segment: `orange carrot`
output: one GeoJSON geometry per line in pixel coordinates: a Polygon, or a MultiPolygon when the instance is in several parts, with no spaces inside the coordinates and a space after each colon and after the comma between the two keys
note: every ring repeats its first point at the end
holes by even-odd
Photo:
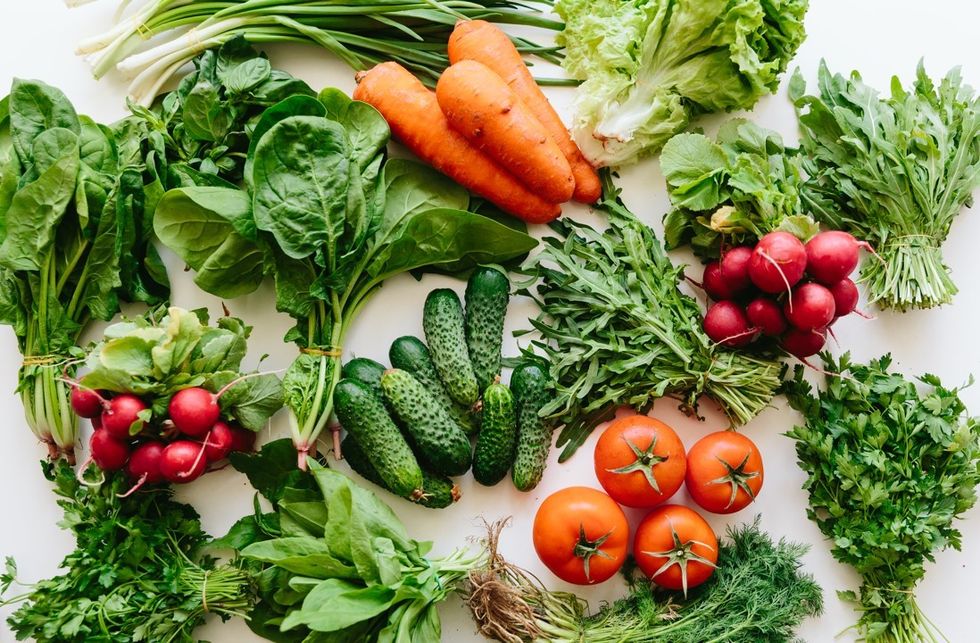
{"type": "Polygon", "coordinates": [[[460,134],[451,128],[439,107],[436,95],[397,62],[386,62],[356,76],[358,84],[353,94],[354,99],[371,104],[386,118],[394,136],[424,161],[478,195],[492,202],[502,209],[530,223],[545,223],[561,215],[559,205],[545,200],[532,192],[513,176],[472,145],[460,134]]]}
{"type": "Polygon", "coordinates": [[[436,87],[437,100],[451,127],[547,201],[561,203],[572,199],[575,182],[568,162],[555,142],[523,102],[499,76],[480,62],[465,60],[450,66],[441,76],[436,87]]]}
{"type": "Polygon", "coordinates": [[[454,64],[462,60],[474,60],[482,63],[498,74],[516,93],[554,139],[570,164],[576,184],[574,194],[575,201],[586,203],[595,203],[601,195],[601,183],[595,170],[578,148],[561,119],[535,81],[516,48],[506,34],[494,25],[482,20],[470,20],[457,23],[448,43],[449,61],[454,64]]]}

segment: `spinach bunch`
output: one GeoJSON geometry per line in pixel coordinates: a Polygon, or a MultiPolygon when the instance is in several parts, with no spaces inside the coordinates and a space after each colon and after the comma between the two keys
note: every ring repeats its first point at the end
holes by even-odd
{"type": "Polygon", "coordinates": [[[472,554],[463,548],[442,559],[426,558],[432,543],[412,540],[394,512],[374,495],[345,476],[310,460],[310,473],[296,470],[292,446],[286,439],[266,444],[259,454],[232,453],[232,462],[273,505],[275,511],[243,517],[215,546],[234,547],[249,567],[259,593],[259,601],[250,615],[249,626],[258,634],[270,640],[318,642],[333,641],[439,641],[442,635],[437,605],[448,597],[471,570],[485,563],[484,553],[472,554]]]}
{"type": "Polygon", "coordinates": [[[846,353],[838,362],[824,354],[825,367],[829,372],[825,389],[814,394],[800,367],[784,388],[791,405],[803,414],[805,422],[787,434],[795,440],[799,463],[808,476],[804,487],[811,494],[808,515],[832,543],[833,557],[857,570],[864,580],[858,592],[838,592],[841,597],[855,603],[862,614],[857,626],[862,636],[870,640],[897,641],[937,641],[935,627],[918,609],[913,593],[934,553],[947,547],[960,548],[960,534],[952,522],[975,504],[980,472],[980,421],[968,416],[956,389],[945,388],[934,374],[919,378],[927,388],[921,391],[915,382],[888,371],[891,360],[887,355],[866,365],[853,363],[846,353]]]}
{"type": "Polygon", "coordinates": [[[662,396],[678,397],[684,409],[696,414],[698,399],[703,393],[717,402],[735,425],[746,423],[768,405],[780,384],[780,362],[722,348],[712,342],[702,330],[702,314],[697,301],[678,290],[684,267],[673,265],[653,231],[624,206],[608,171],[603,172],[604,196],[596,207],[608,214],[609,229],[601,231],[567,219],[551,224],[558,236],[546,238],[543,250],[527,262],[522,270],[532,278],[523,292],[537,301],[542,313],[530,323],[541,336],[530,343],[548,358],[555,387],[553,399],[540,411],[565,423],[556,444],[565,446],[559,461],[569,458],[599,423],[611,418],[618,406],[628,404],[643,412],[662,396]]]}
{"type": "MultiPolygon", "coordinates": [[[[212,613],[224,619],[247,612],[253,602],[248,575],[237,565],[216,565],[214,559],[198,556],[198,551],[209,539],[192,507],[172,500],[170,490],[160,487],[119,498],[131,484],[123,473],[106,474],[107,482],[81,484],[69,464],[62,462],[43,464],[46,477],[53,482],[65,517],[60,526],[73,532],[77,547],[61,562],[62,574],[27,586],[28,593],[7,600],[4,604],[25,602],[7,621],[18,640],[30,639],[43,643],[128,643],[132,641],[194,643],[193,631],[212,613]]],[[[8,557],[6,573],[0,575],[0,589],[5,593],[16,580],[16,565],[8,557]]]]}
{"type": "Polygon", "coordinates": [[[169,297],[169,281],[163,264],[151,242],[153,211],[164,190],[155,160],[161,155],[140,119],[127,119],[108,127],[78,114],[62,92],[39,81],[14,80],[10,95],[0,103],[0,322],[13,327],[24,359],[18,385],[29,425],[39,439],[46,443],[53,458],[63,454],[72,460],[77,424],[68,404],[70,390],[61,377],[74,371],[72,360],[80,355],[76,342],[89,320],[109,320],[119,309],[120,301],[158,303],[169,297]]]}
{"type": "Polygon", "coordinates": [[[328,88],[314,98],[299,92],[265,109],[248,128],[250,138],[240,187],[229,184],[230,174],[219,169],[219,178],[184,175],[194,183],[170,190],[160,199],[154,224],[158,237],[196,271],[195,282],[204,290],[227,298],[254,291],[268,274],[275,279],[277,309],[296,318],[296,325],[285,338],[300,346],[300,353],[283,378],[293,440],[299,452],[300,467],[332,414],[333,390],[340,378],[340,361],[345,335],[369,297],[391,276],[424,268],[459,273],[482,263],[501,263],[522,257],[537,243],[523,231],[472,211],[468,192],[435,171],[415,162],[385,157],[390,132],[384,118],[372,106],[352,100],[339,90],[328,88]]]}
{"type": "Polygon", "coordinates": [[[689,243],[697,256],[712,259],[719,258],[724,246],[753,244],[764,235],[775,230],[787,231],[805,241],[819,231],[817,224],[805,213],[800,193],[802,188],[801,161],[795,149],[785,147],[779,134],[742,119],[732,119],[722,126],[715,142],[700,133],[682,133],[671,138],[663,148],[660,160],[673,209],[664,217],[665,243],[668,251],[689,243]]]}
{"type": "MultiPolygon", "coordinates": [[[[89,371],[81,380],[82,385],[92,389],[131,393],[152,401],[151,406],[139,415],[143,425],[167,417],[170,399],[178,390],[200,386],[220,395],[219,400],[223,413],[246,429],[257,431],[264,427],[268,419],[283,406],[282,386],[276,375],[265,373],[240,374],[241,364],[247,350],[246,342],[252,329],[240,319],[228,316],[218,319],[215,326],[208,326],[207,310],[189,311],[174,307],[108,326],[103,339],[91,349],[85,362],[89,371]]],[[[141,425],[132,428],[139,432],[141,425]]]]}

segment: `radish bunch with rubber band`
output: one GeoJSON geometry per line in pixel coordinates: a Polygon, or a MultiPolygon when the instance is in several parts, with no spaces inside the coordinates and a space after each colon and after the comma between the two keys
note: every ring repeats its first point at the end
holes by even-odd
{"type": "Polygon", "coordinates": [[[849,278],[859,263],[859,253],[862,248],[874,254],[873,248],[844,231],[832,230],[816,234],[805,243],[789,232],[777,231],[765,235],[753,246],[739,246],[726,250],[719,260],[706,264],[700,285],[712,301],[704,317],[703,327],[710,340],[732,348],[745,347],[763,338],[774,338],[782,350],[804,362],[823,348],[836,320],[851,313],[871,318],[857,308],[859,297],[857,285],[849,278]]]}

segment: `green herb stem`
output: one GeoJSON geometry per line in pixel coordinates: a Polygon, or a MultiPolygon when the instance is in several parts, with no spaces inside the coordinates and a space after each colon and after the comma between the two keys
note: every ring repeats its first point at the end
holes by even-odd
{"type": "Polygon", "coordinates": [[[869,302],[903,312],[917,308],[929,308],[949,303],[958,291],[949,274],[949,269],[944,262],[941,249],[935,239],[924,235],[912,234],[889,241],[878,250],[879,257],[871,257],[866,260],[861,270],[861,282],[867,285],[869,302]]]}

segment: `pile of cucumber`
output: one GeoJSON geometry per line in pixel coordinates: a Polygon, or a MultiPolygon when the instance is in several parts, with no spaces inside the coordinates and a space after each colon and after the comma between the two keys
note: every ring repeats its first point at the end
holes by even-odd
{"type": "Polygon", "coordinates": [[[335,389],[335,411],[347,434],[340,448],[351,468],[361,476],[395,494],[429,508],[448,507],[461,496],[451,477],[463,475],[471,468],[478,483],[489,486],[499,483],[510,470],[515,487],[525,492],[535,487],[542,477],[551,443],[553,424],[539,415],[550,390],[546,366],[531,358],[522,358],[512,373],[510,388],[501,383],[503,329],[511,288],[506,274],[496,267],[480,267],[470,275],[465,294],[465,311],[456,292],[440,288],[429,293],[423,308],[423,326],[426,342],[408,335],[394,340],[389,352],[392,369],[367,358],[355,358],[344,364],[341,381],[335,389]]]}

